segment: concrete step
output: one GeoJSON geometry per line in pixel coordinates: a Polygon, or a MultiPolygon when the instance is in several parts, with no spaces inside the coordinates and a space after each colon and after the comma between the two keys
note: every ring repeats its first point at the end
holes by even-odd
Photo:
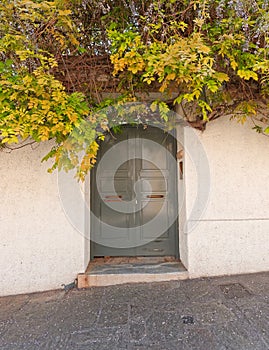
{"type": "Polygon", "coordinates": [[[93,286],[104,286],[128,283],[162,282],[167,281],[188,279],[189,277],[188,273],[180,261],[171,260],[156,258],[137,258],[132,260],[124,258],[113,258],[108,261],[94,261],[90,263],[86,272],[78,275],[78,288],[85,288],[93,286]]]}

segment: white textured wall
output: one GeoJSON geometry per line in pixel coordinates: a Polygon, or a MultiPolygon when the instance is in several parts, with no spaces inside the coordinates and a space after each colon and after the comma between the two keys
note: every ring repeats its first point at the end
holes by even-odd
{"type": "MultiPolygon", "coordinates": [[[[196,132],[204,148],[208,158],[211,176],[209,201],[199,222],[192,222],[188,224],[195,224],[193,230],[186,229],[188,252],[188,269],[191,276],[200,276],[230,274],[254,272],[269,270],[269,138],[258,134],[251,129],[251,124],[240,125],[234,121],[230,121],[228,117],[223,117],[215,121],[209,123],[204,133],[196,132]]],[[[197,191],[197,182],[206,180],[197,178],[196,169],[186,151],[185,168],[186,194],[186,207],[187,217],[189,217],[197,191]]],[[[197,147],[188,127],[185,134],[186,147],[197,147]]]]}
{"type": "MultiPolygon", "coordinates": [[[[209,200],[203,214],[195,224],[193,229],[188,231],[181,220],[180,231],[180,253],[186,267],[192,277],[253,272],[269,270],[269,139],[254,132],[249,125],[242,126],[223,117],[208,124],[207,129],[204,133],[196,132],[207,156],[211,174],[209,200]]],[[[71,283],[79,272],[83,272],[89,260],[89,242],[75,230],[66,217],[60,201],[57,182],[57,174],[47,174],[48,163],[41,164],[40,160],[49,149],[49,145],[40,145],[36,150],[27,148],[7,154],[0,151],[0,295],[14,294],[60,288],[62,283],[71,283]]],[[[202,166],[204,160],[200,154],[200,146],[191,128],[186,128],[184,138],[185,142],[184,179],[186,198],[186,206],[181,213],[181,219],[189,218],[199,185],[204,191],[207,182],[205,178],[198,181],[196,168],[191,158],[196,155],[195,162],[202,166]],[[188,153],[188,149],[195,150],[192,156],[188,153]]],[[[82,207],[78,206],[74,220],[83,221],[82,207]]],[[[72,200],[73,192],[69,192],[65,198],[72,200]]],[[[86,219],[86,233],[89,229],[89,223],[86,219]]]]}
{"type": "Polygon", "coordinates": [[[57,174],[48,174],[46,170],[50,164],[39,162],[49,149],[49,145],[43,145],[34,150],[28,147],[8,154],[0,152],[0,245],[0,295],[5,295],[46,290],[60,288],[62,283],[68,284],[74,280],[78,272],[82,272],[84,268],[84,239],[69,223],[62,209],[58,193],[57,174]]]}

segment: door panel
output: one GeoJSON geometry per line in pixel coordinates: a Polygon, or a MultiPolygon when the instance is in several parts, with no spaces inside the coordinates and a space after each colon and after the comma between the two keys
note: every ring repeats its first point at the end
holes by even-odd
{"type": "Polygon", "coordinates": [[[104,155],[110,154],[97,177],[96,166],[91,175],[91,209],[93,213],[99,220],[91,220],[91,234],[94,240],[91,247],[92,257],[97,256],[151,256],[178,255],[177,240],[177,218],[177,210],[176,161],[170,161],[175,159],[176,149],[176,143],[174,138],[161,130],[156,128],[150,127],[145,130],[139,127],[124,127],[120,134],[113,135],[109,134],[101,144],[98,156],[98,164],[104,155]],[[156,237],[156,233],[160,226],[158,222],[154,224],[157,216],[164,228],[163,233],[156,237]],[[127,140],[131,141],[120,148],[115,148],[115,153],[111,152],[113,146],[127,140]],[[116,171],[112,170],[119,158],[123,160],[116,171]],[[121,242],[127,242],[126,246],[121,242]]]}

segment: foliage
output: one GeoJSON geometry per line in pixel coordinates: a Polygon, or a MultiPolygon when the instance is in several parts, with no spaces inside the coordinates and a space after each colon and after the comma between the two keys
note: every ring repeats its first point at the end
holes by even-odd
{"type": "MultiPolygon", "coordinates": [[[[78,177],[82,179],[94,164],[98,145],[97,139],[102,138],[101,131],[108,128],[107,106],[112,105],[117,113],[116,122],[125,118],[121,109],[122,102],[139,100],[138,92],[158,89],[163,94],[170,96],[172,92],[177,94],[173,104],[181,104],[186,120],[194,120],[201,125],[224,114],[232,114],[242,123],[248,117],[252,118],[255,131],[269,134],[267,103],[269,91],[269,2],[265,0],[176,0],[46,0],[0,0],[0,144],[13,148],[13,144],[29,138],[39,142],[54,139],[56,144],[44,159],[53,158],[54,162],[51,169],[62,168],[66,170],[76,168],[78,177]],[[68,93],[60,81],[56,80],[53,74],[59,60],[64,62],[67,57],[86,54],[93,55],[109,54],[114,67],[114,74],[119,80],[119,87],[122,97],[118,100],[93,101],[93,97],[76,92],[68,93]]],[[[167,123],[169,106],[164,102],[156,100],[150,105],[153,113],[158,110],[167,123]]],[[[137,113],[137,106],[131,105],[132,113],[137,113]]]]}
{"type": "Polygon", "coordinates": [[[93,123],[93,128],[89,131],[83,130],[83,122],[90,112],[89,106],[83,95],[77,92],[68,94],[61,82],[55,79],[52,73],[55,66],[57,66],[56,55],[70,49],[72,45],[78,45],[70,16],[71,10],[64,8],[62,1],[49,2],[20,0],[15,2],[3,1],[0,7],[1,16],[0,21],[0,50],[2,58],[0,66],[0,140],[7,148],[9,144],[19,143],[29,138],[38,142],[55,139],[55,145],[44,159],[54,157],[54,164],[51,169],[62,168],[66,170],[77,167],[77,176],[83,179],[87,170],[93,166],[98,146],[95,141],[96,135],[96,123],[93,123]],[[85,154],[80,162],[78,155],[79,150],[84,150],[85,154]],[[68,137],[72,133],[73,149],[68,148],[70,141],[68,137]],[[47,51],[48,47],[54,50],[47,51]]]}
{"type": "Polygon", "coordinates": [[[268,2],[263,0],[251,1],[206,0],[194,1],[169,1],[159,0],[150,2],[145,12],[139,16],[136,26],[130,26],[124,30],[112,29],[108,32],[111,43],[111,59],[114,65],[114,75],[127,76],[135,82],[144,83],[151,85],[158,81],[160,92],[178,91],[178,96],[173,103],[181,103],[186,110],[186,116],[191,111],[187,108],[190,104],[196,106],[195,112],[197,119],[201,118],[203,123],[216,116],[218,111],[235,114],[241,122],[248,116],[254,117],[261,106],[265,109],[269,91],[269,40],[268,36],[269,20],[268,12],[269,8],[268,2]]]}

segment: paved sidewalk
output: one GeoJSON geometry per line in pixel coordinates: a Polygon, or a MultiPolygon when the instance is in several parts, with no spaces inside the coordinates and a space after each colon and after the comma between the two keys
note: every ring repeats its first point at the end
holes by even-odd
{"type": "Polygon", "coordinates": [[[226,349],[261,350],[269,349],[269,272],[260,274],[148,284],[133,284],[89,289],[80,291],[72,290],[68,292],[58,291],[0,298],[0,350],[34,349],[49,350],[58,349],[71,350],[106,349],[113,350],[128,349],[133,350],[160,349],[177,349],[222,350],[226,349]]]}

